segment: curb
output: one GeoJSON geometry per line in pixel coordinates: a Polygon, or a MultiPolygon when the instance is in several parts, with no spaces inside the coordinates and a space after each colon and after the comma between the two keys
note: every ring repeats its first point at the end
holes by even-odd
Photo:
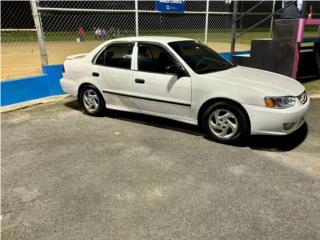
{"type": "Polygon", "coordinates": [[[66,98],[71,98],[72,96],[68,94],[62,94],[64,95],[59,95],[42,98],[24,102],[15,104],[13,104],[6,106],[2,106],[0,112],[3,113],[25,109],[33,106],[55,102],[61,100],[68,99],[66,98]]]}

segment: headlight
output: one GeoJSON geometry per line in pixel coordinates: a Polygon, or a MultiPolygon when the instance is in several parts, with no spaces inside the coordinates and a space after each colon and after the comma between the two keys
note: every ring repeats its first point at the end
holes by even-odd
{"type": "Polygon", "coordinates": [[[288,108],[294,106],[296,102],[296,98],[292,96],[285,96],[281,97],[265,97],[264,100],[267,107],[274,108],[280,108],[278,109],[288,108]]]}

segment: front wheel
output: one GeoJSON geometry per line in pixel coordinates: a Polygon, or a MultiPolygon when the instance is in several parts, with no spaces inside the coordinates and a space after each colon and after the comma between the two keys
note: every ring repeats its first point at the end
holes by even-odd
{"type": "Polygon", "coordinates": [[[87,86],[81,91],[80,96],[80,102],[82,106],[86,113],[93,116],[97,116],[102,114],[105,109],[105,102],[102,95],[100,93],[95,87],[91,86],[87,86]]]}
{"type": "Polygon", "coordinates": [[[239,144],[248,134],[249,124],[245,114],[242,109],[231,103],[227,102],[217,102],[208,107],[204,112],[202,116],[201,122],[204,129],[210,138],[218,142],[230,144],[239,144]]]}

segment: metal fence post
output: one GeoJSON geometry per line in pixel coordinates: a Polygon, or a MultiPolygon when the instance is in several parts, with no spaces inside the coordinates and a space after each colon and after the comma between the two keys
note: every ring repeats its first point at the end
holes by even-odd
{"type": "Polygon", "coordinates": [[[37,7],[38,0],[30,0],[30,2],[33,18],[37,34],[38,42],[40,51],[41,63],[43,65],[49,64],[48,63],[48,58],[45,46],[45,42],[44,37],[42,25],[40,15],[38,9],[38,5],[37,7]]]}
{"type": "Polygon", "coordinates": [[[235,42],[236,44],[236,32],[237,16],[238,0],[234,0],[233,5],[232,23],[232,34],[231,45],[231,49],[230,53],[231,61],[234,62],[235,42]]]}
{"type": "Polygon", "coordinates": [[[135,0],[135,25],[136,23],[135,28],[136,36],[139,36],[139,26],[138,17],[139,19],[138,12],[138,0],[135,0]]]}
{"type": "Polygon", "coordinates": [[[206,12],[205,27],[205,44],[207,44],[208,36],[208,29],[209,13],[209,1],[211,0],[207,0],[206,8],[206,12]]]}
{"type": "MultiPolygon", "coordinates": [[[[274,22],[274,16],[272,16],[270,24],[270,34],[269,32],[270,39],[272,37],[274,22]]],[[[276,0],[273,0],[272,13],[273,14],[275,12],[276,0]]]]}

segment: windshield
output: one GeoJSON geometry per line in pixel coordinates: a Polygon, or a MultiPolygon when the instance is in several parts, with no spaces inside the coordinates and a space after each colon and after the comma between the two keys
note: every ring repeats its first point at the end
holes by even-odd
{"type": "Polygon", "coordinates": [[[224,70],[234,67],[233,64],[222,57],[216,52],[205,45],[195,41],[178,41],[169,43],[169,46],[174,49],[174,50],[189,66],[195,72],[199,74],[203,74],[213,72],[224,70]]]}

